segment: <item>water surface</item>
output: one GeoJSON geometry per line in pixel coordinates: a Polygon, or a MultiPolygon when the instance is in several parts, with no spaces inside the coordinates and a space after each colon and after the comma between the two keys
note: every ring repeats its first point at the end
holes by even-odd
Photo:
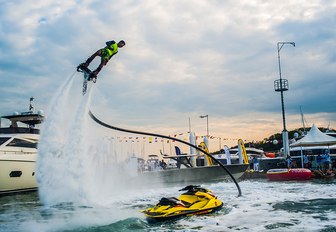
{"type": "Polygon", "coordinates": [[[315,181],[297,182],[293,181],[287,182],[273,182],[262,180],[247,180],[240,183],[244,195],[238,198],[236,189],[233,183],[227,183],[223,182],[207,184],[201,186],[209,188],[224,202],[224,208],[212,214],[188,217],[174,221],[152,224],[148,223],[140,210],[156,204],[162,196],[179,196],[179,187],[167,187],[153,188],[146,191],[132,192],[128,194],[116,195],[115,201],[108,200],[105,205],[89,206],[80,206],[69,203],[60,204],[53,206],[43,206],[40,202],[37,192],[5,196],[0,198],[0,231],[65,231],[78,232],[119,231],[322,231],[336,231],[336,181],[315,181]]]}

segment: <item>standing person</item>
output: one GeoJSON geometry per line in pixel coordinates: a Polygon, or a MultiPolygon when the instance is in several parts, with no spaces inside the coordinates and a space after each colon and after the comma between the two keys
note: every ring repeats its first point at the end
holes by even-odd
{"type": "Polygon", "coordinates": [[[253,159],[254,171],[258,171],[259,169],[259,161],[257,157],[255,155],[253,159]]]}
{"type": "Polygon", "coordinates": [[[287,168],[291,168],[292,166],[292,160],[290,156],[291,155],[287,155],[286,160],[287,164],[287,168]]]}
{"type": "Polygon", "coordinates": [[[309,160],[307,154],[304,154],[303,158],[304,168],[309,168],[309,160]]]}
{"type": "Polygon", "coordinates": [[[331,168],[333,171],[336,170],[336,159],[335,159],[333,160],[332,160],[331,164],[331,168]]]}
{"type": "Polygon", "coordinates": [[[162,158],[162,162],[161,160],[159,164],[162,168],[162,169],[166,169],[167,165],[163,159],[162,158]]]}
{"type": "Polygon", "coordinates": [[[90,79],[97,78],[98,73],[101,71],[102,67],[106,65],[111,58],[117,53],[118,53],[118,48],[121,48],[125,46],[126,45],[125,41],[122,40],[117,43],[115,41],[111,40],[106,42],[106,46],[105,47],[98,50],[90,57],[87,59],[85,63],[80,64],[77,68],[77,70],[83,68],[88,68],[88,67],[95,57],[99,56],[101,57],[101,61],[98,67],[93,71],[92,72],[90,76],[90,79]]]}
{"type": "Polygon", "coordinates": [[[323,167],[325,171],[329,170],[330,168],[330,160],[331,162],[329,152],[328,150],[325,150],[324,157],[324,167],[323,167]]]}
{"type": "Polygon", "coordinates": [[[316,166],[318,167],[315,167],[319,170],[321,170],[321,166],[322,158],[320,154],[318,154],[318,156],[316,158],[316,166]]]}

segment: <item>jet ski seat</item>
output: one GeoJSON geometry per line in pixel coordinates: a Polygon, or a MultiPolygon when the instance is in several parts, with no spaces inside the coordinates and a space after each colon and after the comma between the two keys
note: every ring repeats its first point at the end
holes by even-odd
{"type": "Polygon", "coordinates": [[[168,198],[165,197],[161,198],[158,204],[159,205],[166,205],[173,206],[180,205],[185,206],[181,201],[174,197],[170,197],[168,198]]]}

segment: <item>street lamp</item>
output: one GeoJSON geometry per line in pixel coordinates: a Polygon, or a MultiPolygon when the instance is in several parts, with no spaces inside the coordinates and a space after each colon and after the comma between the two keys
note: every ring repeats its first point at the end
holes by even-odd
{"type": "Polygon", "coordinates": [[[208,115],[203,115],[205,116],[201,115],[200,118],[205,118],[206,116],[207,120],[207,136],[209,139],[209,128],[208,119],[208,115]]]}
{"type": "Polygon", "coordinates": [[[295,42],[278,42],[277,45],[278,58],[279,72],[280,79],[274,81],[274,88],[276,92],[280,92],[281,94],[282,117],[283,121],[283,129],[282,136],[283,142],[284,156],[290,155],[289,154],[289,147],[288,132],[286,128],[285,116],[284,101],[283,92],[288,90],[288,80],[286,79],[282,79],[281,71],[280,56],[280,51],[285,44],[287,44],[291,45],[295,47],[295,42]]]}

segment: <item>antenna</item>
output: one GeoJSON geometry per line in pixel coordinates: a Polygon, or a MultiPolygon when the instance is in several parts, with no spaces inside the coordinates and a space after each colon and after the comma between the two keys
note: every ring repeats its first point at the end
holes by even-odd
{"type": "Polygon", "coordinates": [[[30,100],[29,111],[32,112],[34,111],[33,100],[34,102],[34,97],[31,97],[30,100]]]}
{"type": "Polygon", "coordinates": [[[189,133],[191,133],[191,125],[190,116],[189,119],[189,133]]]}

